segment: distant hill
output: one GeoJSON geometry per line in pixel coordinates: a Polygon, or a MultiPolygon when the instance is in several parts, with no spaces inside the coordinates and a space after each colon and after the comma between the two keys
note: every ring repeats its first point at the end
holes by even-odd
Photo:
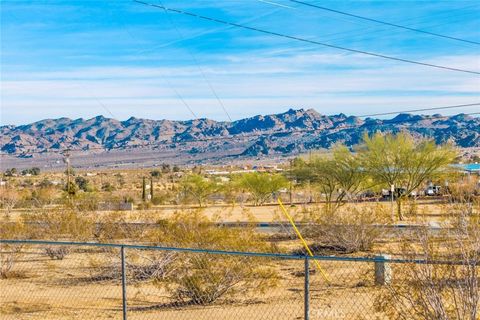
{"type": "Polygon", "coordinates": [[[64,118],[44,120],[22,126],[0,126],[0,148],[2,152],[20,157],[32,157],[39,154],[66,149],[81,150],[97,153],[109,150],[167,150],[172,154],[207,154],[211,157],[226,155],[233,156],[256,157],[264,155],[280,155],[301,153],[311,149],[328,148],[337,143],[342,143],[350,146],[359,143],[365,132],[371,133],[376,131],[389,132],[407,131],[415,136],[431,138],[440,143],[450,141],[461,147],[480,147],[480,118],[461,114],[453,116],[435,116],[401,114],[392,119],[384,120],[369,118],[364,119],[342,114],[329,116],[320,114],[312,109],[291,109],[284,113],[268,115],[260,115],[231,122],[219,122],[207,119],[197,119],[186,121],[156,120],[132,118],[125,121],[120,121],[100,116],[90,119],[74,119],[64,118]]]}

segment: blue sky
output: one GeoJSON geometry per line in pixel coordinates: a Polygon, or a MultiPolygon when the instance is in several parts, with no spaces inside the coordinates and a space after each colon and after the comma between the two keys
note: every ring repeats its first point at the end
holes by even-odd
{"type": "MultiPolygon", "coordinates": [[[[233,119],[259,114],[282,112],[290,108],[314,108],[323,114],[361,114],[479,102],[480,76],[405,64],[288,40],[179,15],[125,0],[109,1],[43,1],[1,0],[1,124],[22,124],[46,118],[69,117],[91,117],[101,114],[123,120],[131,116],[158,119],[188,119],[193,117],[183,99],[197,116],[221,120],[227,120],[221,102],[233,119]]],[[[284,0],[200,1],[144,0],[150,2],[269,30],[337,45],[415,60],[480,71],[479,46],[393,28],[303,6],[284,0]]],[[[331,8],[456,37],[480,41],[480,3],[476,1],[326,1],[304,0],[331,8]]],[[[445,114],[479,111],[479,106],[441,112],[445,114]]]]}

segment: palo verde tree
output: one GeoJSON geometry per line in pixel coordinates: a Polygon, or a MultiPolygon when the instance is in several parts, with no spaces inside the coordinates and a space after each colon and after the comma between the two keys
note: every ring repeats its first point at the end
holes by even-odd
{"type": "Polygon", "coordinates": [[[412,136],[406,133],[390,134],[385,134],[377,133],[371,136],[365,135],[363,144],[358,147],[358,151],[362,162],[362,166],[368,175],[372,177],[375,182],[388,188],[392,185],[403,192],[396,192],[397,213],[400,220],[404,219],[402,212],[402,203],[406,197],[428,180],[438,179],[449,171],[450,165],[456,157],[456,152],[452,146],[448,145],[437,146],[434,141],[422,139],[416,141],[412,136]]]}
{"type": "Polygon", "coordinates": [[[239,187],[246,190],[251,193],[255,205],[261,205],[265,203],[271,197],[273,193],[279,191],[279,190],[288,186],[288,182],[284,176],[278,174],[274,174],[255,172],[250,173],[246,173],[236,178],[236,182],[239,187]]]}
{"type": "Polygon", "coordinates": [[[197,202],[200,207],[204,205],[208,197],[211,195],[221,191],[222,185],[215,180],[207,179],[200,175],[196,174],[192,174],[184,177],[180,182],[180,189],[185,197],[189,196],[194,198],[197,202]]]}
{"type": "Polygon", "coordinates": [[[315,157],[306,162],[298,158],[294,163],[290,176],[300,183],[311,183],[318,188],[321,193],[325,196],[326,210],[329,213],[333,213],[348,200],[364,189],[368,182],[365,172],[361,167],[361,164],[357,155],[351,152],[344,146],[339,145],[334,147],[332,156],[315,157]]]}

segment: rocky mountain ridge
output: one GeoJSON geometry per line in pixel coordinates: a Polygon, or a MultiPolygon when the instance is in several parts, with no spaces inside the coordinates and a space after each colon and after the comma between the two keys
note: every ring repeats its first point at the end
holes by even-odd
{"type": "Polygon", "coordinates": [[[16,126],[8,125],[0,127],[0,151],[18,157],[30,157],[40,154],[68,149],[89,152],[101,152],[111,150],[165,150],[183,152],[190,154],[205,153],[221,155],[226,150],[236,150],[238,156],[255,157],[263,155],[279,155],[300,153],[311,149],[328,148],[337,143],[352,145],[359,143],[364,133],[370,133],[378,131],[388,132],[409,131],[413,136],[432,138],[438,143],[450,141],[461,147],[480,147],[480,118],[461,114],[452,116],[400,114],[392,119],[361,118],[344,114],[330,115],[323,115],[312,109],[291,109],[284,113],[256,116],[231,122],[221,122],[203,118],[185,121],[139,119],[134,117],[121,121],[100,116],[89,119],[74,119],[64,118],[43,120],[26,125],[16,126]]]}

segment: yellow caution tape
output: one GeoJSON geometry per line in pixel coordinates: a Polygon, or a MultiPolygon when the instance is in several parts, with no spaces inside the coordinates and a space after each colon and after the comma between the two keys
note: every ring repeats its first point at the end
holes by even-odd
{"type": "MultiPolygon", "coordinates": [[[[294,229],[297,235],[298,236],[309,255],[309,256],[313,257],[314,256],[307,243],[299,231],[293,219],[289,213],[288,213],[280,199],[281,198],[278,198],[278,202],[284,214],[287,218],[294,229]]],[[[313,259],[313,260],[320,272],[322,276],[327,283],[330,283],[330,281],[322,268],[317,260],[313,259]]]]}

